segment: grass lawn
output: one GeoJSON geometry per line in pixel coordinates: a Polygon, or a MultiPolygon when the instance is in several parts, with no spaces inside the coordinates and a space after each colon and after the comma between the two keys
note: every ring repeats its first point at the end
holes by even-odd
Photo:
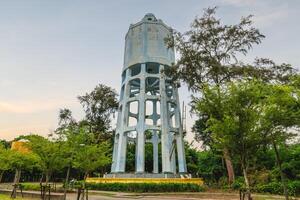
{"type": "MultiPolygon", "coordinates": [[[[0,194],[0,199],[3,200],[12,200],[9,195],[0,194]]],[[[18,197],[14,200],[34,200],[32,199],[18,197]]]]}

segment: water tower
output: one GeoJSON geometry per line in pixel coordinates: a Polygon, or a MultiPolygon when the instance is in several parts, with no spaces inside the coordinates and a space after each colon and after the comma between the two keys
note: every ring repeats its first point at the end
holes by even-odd
{"type": "Polygon", "coordinates": [[[175,61],[173,49],[168,49],[165,44],[164,39],[171,35],[172,29],[158,19],[152,14],[146,14],[140,22],[130,25],[125,41],[124,64],[122,74],[122,80],[116,131],[114,142],[113,159],[110,176],[117,177],[176,177],[182,173],[187,173],[184,146],[182,126],[178,93],[178,89],[163,72],[167,68],[175,61]],[[126,155],[128,143],[135,143],[135,173],[126,173],[126,155]],[[145,173],[145,143],[152,143],[153,147],[153,171],[149,173],[145,173]],[[158,160],[161,156],[161,162],[158,160]]]}

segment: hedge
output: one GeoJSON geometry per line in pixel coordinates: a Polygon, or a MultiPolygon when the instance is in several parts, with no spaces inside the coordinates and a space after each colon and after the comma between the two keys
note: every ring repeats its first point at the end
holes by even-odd
{"type": "MultiPolygon", "coordinates": [[[[283,192],[283,187],[281,183],[279,182],[271,182],[267,184],[258,184],[252,189],[256,192],[261,193],[280,194],[282,195],[284,191],[283,192]]],[[[300,194],[300,181],[291,181],[287,183],[287,186],[289,195],[295,196],[299,196],[300,194]]]]}
{"type": "Polygon", "coordinates": [[[23,190],[29,190],[40,191],[40,184],[38,183],[21,183],[21,184],[23,188],[23,190]]]}
{"type": "MultiPolygon", "coordinates": [[[[203,187],[197,184],[191,183],[86,183],[86,187],[90,190],[116,191],[129,192],[198,192],[205,191],[203,187]]],[[[23,189],[26,190],[30,190],[39,191],[41,186],[37,183],[22,183],[23,189]]],[[[79,187],[82,185],[82,181],[78,181],[75,183],[75,187],[79,187]]]]}
{"type": "Polygon", "coordinates": [[[86,187],[91,190],[97,190],[112,191],[133,192],[199,192],[204,191],[204,188],[199,185],[195,184],[187,183],[183,184],[179,183],[86,183],[86,187]]]}
{"type": "MultiPolygon", "coordinates": [[[[251,187],[251,191],[259,193],[263,193],[276,194],[283,195],[284,192],[282,183],[278,181],[276,182],[262,183],[254,185],[251,187]]],[[[294,196],[300,196],[300,180],[296,180],[294,181],[290,181],[287,183],[287,187],[289,195],[294,196]]],[[[245,185],[243,179],[239,177],[239,179],[238,177],[230,187],[237,190],[245,188],[245,185]]]]}

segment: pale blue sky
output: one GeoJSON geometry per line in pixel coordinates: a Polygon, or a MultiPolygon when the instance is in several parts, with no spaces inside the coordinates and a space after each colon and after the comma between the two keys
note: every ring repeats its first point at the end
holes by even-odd
{"type": "MultiPolygon", "coordinates": [[[[250,61],[257,56],[271,58],[278,62],[287,62],[299,67],[300,49],[300,1],[294,0],[202,0],[129,0],[110,1],[92,0],[0,0],[0,139],[12,139],[18,135],[33,132],[45,135],[52,131],[56,128],[59,108],[66,107],[72,109],[76,118],[80,119],[83,113],[76,96],[92,90],[99,83],[103,83],[119,90],[121,69],[123,61],[124,38],[130,24],[138,21],[148,12],[153,13],[167,24],[180,31],[185,31],[195,16],[203,14],[203,9],[209,6],[219,6],[218,15],[226,23],[237,23],[241,16],[253,14],[256,24],[267,37],[260,46],[255,47],[251,54],[243,59],[250,61]]],[[[188,92],[184,88],[180,90],[181,100],[188,101],[188,92]]],[[[188,118],[188,128],[192,125],[194,119],[188,118]]],[[[190,140],[193,135],[189,134],[190,140]]]]}

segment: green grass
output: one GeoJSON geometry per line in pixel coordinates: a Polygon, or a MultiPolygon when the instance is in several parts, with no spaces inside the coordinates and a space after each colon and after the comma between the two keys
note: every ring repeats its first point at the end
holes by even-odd
{"type": "MultiPolygon", "coordinates": [[[[8,195],[0,194],[0,199],[3,200],[11,200],[10,196],[8,195]]],[[[31,199],[18,197],[14,200],[33,200],[31,199]]]]}

